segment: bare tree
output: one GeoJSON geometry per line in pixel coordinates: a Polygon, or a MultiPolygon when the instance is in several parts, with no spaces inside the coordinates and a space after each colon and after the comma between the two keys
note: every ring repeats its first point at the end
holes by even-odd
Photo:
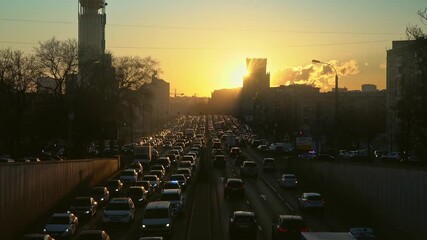
{"type": "Polygon", "coordinates": [[[136,90],[140,88],[144,84],[150,81],[153,74],[161,71],[159,66],[159,62],[151,57],[141,58],[137,56],[134,57],[126,56],[124,57],[118,57],[113,60],[113,64],[116,69],[116,77],[119,84],[119,88],[125,90],[136,90]]]}
{"type": "Polygon", "coordinates": [[[50,78],[54,80],[55,84],[52,86],[43,85],[39,83],[39,87],[47,89],[53,92],[58,99],[61,99],[65,91],[65,81],[69,74],[77,73],[78,65],[78,45],[76,39],[69,39],[62,41],[58,40],[54,38],[54,37],[44,42],[39,42],[39,46],[36,47],[35,50],[37,60],[40,65],[44,77],[50,78]]]}
{"type": "Polygon", "coordinates": [[[19,148],[21,137],[21,133],[25,126],[24,117],[27,110],[30,105],[31,101],[28,95],[35,90],[35,81],[41,74],[35,60],[35,56],[31,55],[25,55],[22,51],[16,50],[12,50],[8,48],[0,50],[0,96],[3,117],[1,118],[0,125],[5,128],[1,132],[6,133],[10,149],[13,153],[19,148]]]}
{"type": "MultiPolygon", "coordinates": [[[[409,41],[410,40],[423,39],[427,39],[427,33],[424,32],[422,28],[417,25],[407,25],[406,28],[406,35],[409,41]]],[[[420,18],[421,22],[425,25],[427,25],[427,7],[423,10],[418,10],[417,14],[420,18]]]]}

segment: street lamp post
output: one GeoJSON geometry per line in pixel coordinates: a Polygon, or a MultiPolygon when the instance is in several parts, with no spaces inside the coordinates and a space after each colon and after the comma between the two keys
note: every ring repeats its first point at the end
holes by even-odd
{"type": "Polygon", "coordinates": [[[335,95],[334,114],[334,122],[335,128],[334,135],[335,133],[334,140],[334,150],[335,152],[334,153],[337,157],[338,151],[338,108],[338,74],[336,68],[331,64],[317,60],[313,59],[312,62],[312,63],[317,64],[324,64],[329,66],[334,70],[335,74],[335,95]]]}

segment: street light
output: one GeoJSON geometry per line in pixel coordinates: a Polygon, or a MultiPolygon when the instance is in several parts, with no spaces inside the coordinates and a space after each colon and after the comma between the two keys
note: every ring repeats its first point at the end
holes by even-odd
{"type": "Polygon", "coordinates": [[[314,64],[324,64],[330,66],[335,72],[335,101],[334,112],[334,116],[335,132],[334,130],[335,136],[334,135],[335,146],[334,153],[336,156],[338,152],[337,147],[338,149],[338,139],[337,141],[338,133],[338,91],[338,74],[336,68],[331,64],[317,60],[313,59],[312,62],[314,64]]]}

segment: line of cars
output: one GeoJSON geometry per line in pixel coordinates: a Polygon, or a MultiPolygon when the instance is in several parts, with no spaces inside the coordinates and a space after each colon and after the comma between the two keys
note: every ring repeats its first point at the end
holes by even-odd
{"type": "MultiPolygon", "coordinates": [[[[227,198],[235,197],[240,199],[245,197],[245,184],[242,179],[249,177],[257,177],[258,166],[257,162],[245,159],[237,164],[239,155],[231,154],[221,154],[226,151],[223,145],[221,149],[213,150],[212,155],[213,159],[213,163],[215,163],[218,153],[221,157],[223,155],[226,163],[229,155],[230,159],[235,158],[236,166],[240,171],[240,178],[234,177],[226,179],[224,189],[224,197],[227,198]]],[[[271,229],[272,239],[299,239],[303,236],[310,235],[305,233],[310,231],[306,222],[301,215],[294,213],[290,215],[278,215],[277,219],[273,220],[271,229]]],[[[246,239],[250,236],[256,236],[256,220],[255,213],[250,211],[234,211],[230,219],[229,228],[229,234],[231,239],[246,239]],[[245,216],[244,220],[239,221],[241,216],[245,216]]],[[[325,206],[325,202],[321,194],[314,192],[304,192],[298,196],[296,203],[300,211],[309,212],[318,212],[322,213],[325,206]]],[[[364,228],[352,228],[346,234],[355,239],[375,239],[372,228],[364,228]]],[[[283,173],[278,181],[280,187],[289,188],[295,188],[299,185],[296,176],[291,173],[283,173]]],[[[270,171],[274,172],[276,169],[275,159],[271,157],[265,157],[262,162],[262,170],[267,172],[270,171]]],[[[223,164],[226,166],[231,166],[234,164],[223,164]]],[[[221,167],[214,164],[215,167],[221,167]]]]}

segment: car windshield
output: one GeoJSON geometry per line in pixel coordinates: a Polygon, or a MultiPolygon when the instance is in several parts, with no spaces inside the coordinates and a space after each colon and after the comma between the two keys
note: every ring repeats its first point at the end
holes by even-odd
{"type": "Polygon", "coordinates": [[[161,166],[154,166],[153,165],[152,170],[162,170],[163,172],[163,167],[161,166]]]}
{"type": "Polygon", "coordinates": [[[171,176],[170,179],[171,180],[184,181],[185,179],[185,177],[183,176],[171,176]]]}
{"type": "Polygon", "coordinates": [[[190,174],[190,170],[186,169],[180,169],[176,171],[178,172],[176,173],[181,174],[190,174]]]}
{"type": "Polygon", "coordinates": [[[256,167],[256,164],[253,162],[247,162],[246,164],[245,162],[245,167],[256,167]]]}
{"type": "Polygon", "coordinates": [[[235,222],[244,223],[254,223],[254,221],[253,217],[249,216],[235,216],[234,219],[235,222]]]}
{"type": "Polygon", "coordinates": [[[307,227],[305,221],[301,220],[286,220],[282,222],[280,226],[283,228],[290,229],[299,229],[307,227]]]}
{"type": "Polygon", "coordinates": [[[92,190],[92,194],[97,195],[103,195],[104,193],[104,189],[102,188],[93,188],[92,190]]]}
{"type": "Polygon", "coordinates": [[[72,206],[86,206],[90,205],[90,200],[88,199],[75,199],[72,204],[72,206]]]}
{"type": "Polygon", "coordinates": [[[323,199],[319,196],[307,196],[307,199],[313,201],[319,201],[323,199]]]}
{"type": "Polygon", "coordinates": [[[122,203],[110,203],[106,206],[105,210],[129,210],[130,208],[129,209],[129,204],[126,202],[122,203]]]}
{"type": "Polygon", "coordinates": [[[174,189],[179,188],[179,185],[176,183],[168,183],[164,184],[163,188],[166,189],[174,189]]]}
{"type": "Polygon", "coordinates": [[[294,176],[288,175],[290,176],[285,176],[283,177],[287,180],[293,180],[297,178],[294,176]]]}
{"type": "Polygon", "coordinates": [[[109,183],[108,181],[106,185],[112,187],[117,187],[119,185],[117,181],[109,181],[109,183]]]}
{"type": "Polygon", "coordinates": [[[130,195],[134,195],[132,196],[137,195],[142,195],[143,192],[141,188],[130,188],[129,190],[128,188],[127,194],[130,195]]]}
{"type": "Polygon", "coordinates": [[[164,201],[179,200],[180,200],[180,195],[177,193],[170,193],[166,194],[162,194],[161,197],[160,201],[161,200],[164,201]]]}
{"type": "Polygon", "coordinates": [[[144,212],[144,218],[151,218],[149,219],[158,218],[169,218],[169,212],[167,208],[163,209],[146,209],[144,212]]]}
{"type": "Polygon", "coordinates": [[[48,223],[49,224],[69,224],[69,217],[67,216],[54,216],[52,217],[51,217],[48,223]]]}
{"type": "Polygon", "coordinates": [[[153,181],[157,181],[157,177],[155,176],[145,176],[144,175],[143,180],[153,181]]]}
{"type": "Polygon", "coordinates": [[[233,187],[238,187],[242,186],[242,182],[238,181],[229,181],[227,184],[228,186],[233,187]]]}

